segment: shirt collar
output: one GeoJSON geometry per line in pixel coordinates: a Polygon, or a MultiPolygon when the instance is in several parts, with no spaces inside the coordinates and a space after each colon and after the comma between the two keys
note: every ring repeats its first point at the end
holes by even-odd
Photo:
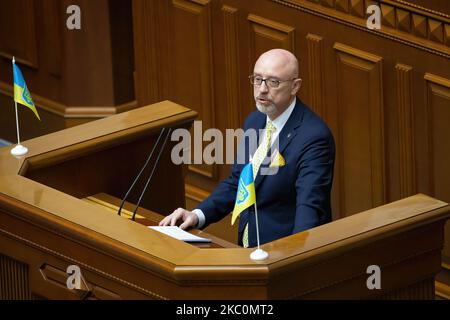
{"type": "Polygon", "coordinates": [[[281,132],[281,131],[292,113],[296,103],[296,99],[295,97],[287,109],[274,120],[272,122],[267,115],[266,118],[266,125],[268,121],[271,121],[275,127],[277,133],[281,132]]]}

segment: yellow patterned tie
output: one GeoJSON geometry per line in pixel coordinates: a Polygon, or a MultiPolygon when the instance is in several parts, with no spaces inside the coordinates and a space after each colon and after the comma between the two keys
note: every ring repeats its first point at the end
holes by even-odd
{"type": "MultiPolygon", "coordinates": [[[[265,139],[264,143],[261,143],[254,154],[252,159],[253,173],[254,179],[255,181],[260,166],[265,158],[270,148],[272,135],[277,129],[269,119],[266,126],[265,139]]],[[[244,230],[243,237],[242,242],[243,240],[243,245],[246,249],[249,245],[248,238],[248,223],[247,223],[244,230]]]]}

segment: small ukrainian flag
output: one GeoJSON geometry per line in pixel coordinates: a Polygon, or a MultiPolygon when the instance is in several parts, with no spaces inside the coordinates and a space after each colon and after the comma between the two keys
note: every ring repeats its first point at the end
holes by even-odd
{"type": "Polygon", "coordinates": [[[18,66],[13,62],[13,67],[14,89],[14,101],[27,107],[31,109],[39,120],[41,120],[39,116],[33,101],[30,93],[27,87],[22,74],[18,66]]]}
{"type": "Polygon", "coordinates": [[[256,197],[253,177],[253,173],[252,164],[248,163],[243,169],[240,175],[238,187],[234,209],[232,215],[232,219],[231,224],[233,225],[236,219],[240,213],[252,205],[256,203],[256,197]]]}

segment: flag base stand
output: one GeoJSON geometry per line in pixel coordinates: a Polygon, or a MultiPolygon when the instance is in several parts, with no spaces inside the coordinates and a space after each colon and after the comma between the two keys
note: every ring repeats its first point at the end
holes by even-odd
{"type": "Polygon", "coordinates": [[[257,261],[259,261],[267,259],[268,257],[269,256],[267,252],[261,249],[257,249],[251,253],[250,256],[251,259],[257,261]]]}
{"type": "Polygon", "coordinates": [[[24,155],[28,152],[28,148],[20,144],[18,144],[11,150],[11,154],[15,156],[20,156],[24,155]]]}

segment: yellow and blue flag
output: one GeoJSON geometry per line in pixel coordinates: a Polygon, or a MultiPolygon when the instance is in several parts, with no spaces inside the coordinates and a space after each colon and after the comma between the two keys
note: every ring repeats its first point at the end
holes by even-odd
{"type": "Polygon", "coordinates": [[[243,169],[241,173],[239,178],[238,187],[234,209],[232,215],[232,219],[231,224],[233,225],[236,219],[240,213],[252,205],[255,204],[256,200],[255,188],[254,183],[252,163],[248,163],[243,169]]]}
{"type": "Polygon", "coordinates": [[[40,118],[37,111],[33,101],[30,93],[27,87],[22,74],[18,66],[13,62],[13,67],[14,89],[14,101],[27,107],[31,109],[40,121],[40,118]]]}

